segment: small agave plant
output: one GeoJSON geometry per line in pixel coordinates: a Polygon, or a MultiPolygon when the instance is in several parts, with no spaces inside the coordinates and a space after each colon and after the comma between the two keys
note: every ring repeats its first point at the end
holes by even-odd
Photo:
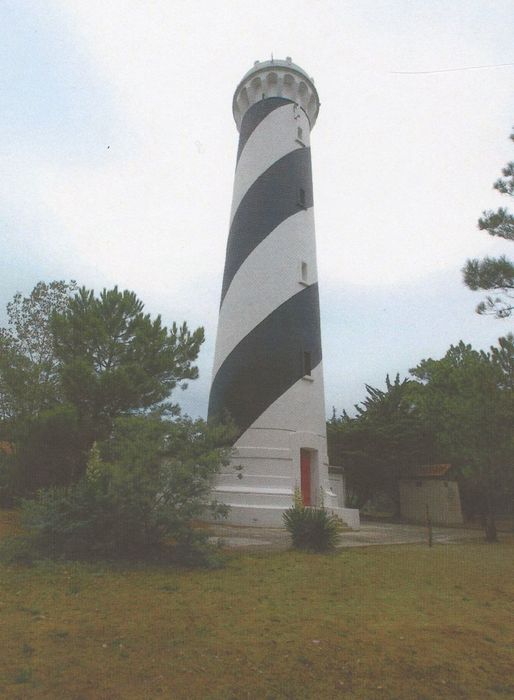
{"type": "Polygon", "coordinates": [[[338,544],[343,525],[342,521],[335,515],[326,510],[323,504],[317,507],[305,507],[300,490],[295,488],[293,506],[283,513],[283,518],[285,526],[292,538],[293,547],[297,549],[316,551],[327,551],[332,549],[338,544]]]}

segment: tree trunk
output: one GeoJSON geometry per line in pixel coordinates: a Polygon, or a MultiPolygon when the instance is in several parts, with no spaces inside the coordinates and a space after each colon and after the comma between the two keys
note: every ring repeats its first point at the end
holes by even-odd
{"type": "Polygon", "coordinates": [[[497,531],[495,522],[494,515],[488,514],[486,518],[486,525],[485,530],[486,542],[498,542],[497,531]]]}
{"type": "Polygon", "coordinates": [[[494,510],[492,498],[492,491],[490,481],[488,477],[486,487],[486,511],[484,520],[485,532],[485,537],[487,542],[498,542],[497,531],[495,520],[494,510]]]}

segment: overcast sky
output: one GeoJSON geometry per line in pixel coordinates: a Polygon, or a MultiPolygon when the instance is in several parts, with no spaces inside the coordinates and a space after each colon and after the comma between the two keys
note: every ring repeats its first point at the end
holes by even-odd
{"type": "Polygon", "coordinates": [[[345,0],[275,1],[82,0],[0,0],[0,241],[1,245],[0,322],[5,323],[5,305],[17,290],[27,294],[39,280],[72,279],[97,290],[116,285],[136,291],[152,314],[160,313],[166,323],[187,320],[190,327],[205,326],[207,339],[199,359],[201,378],[177,398],[191,415],[206,415],[238,136],[230,109],[234,88],[256,59],[291,57],[314,78],[321,100],[320,114],[311,138],[327,409],[349,409],[365,395],[364,383],[382,387],[386,373],[404,375],[424,357],[441,357],[450,345],[462,339],[484,349],[512,329],[512,322],[479,317],[472,311],[481,297],[463,287],[460,270],[467,257],[514,252],[507,242],[495,241],[475,227],[482,210],[509,204],[491,188],[503,165],[513,157],[509,134],[514,123],[514,66],[497,66],[514,62],[514,3],[510,0],[345,0]]]}

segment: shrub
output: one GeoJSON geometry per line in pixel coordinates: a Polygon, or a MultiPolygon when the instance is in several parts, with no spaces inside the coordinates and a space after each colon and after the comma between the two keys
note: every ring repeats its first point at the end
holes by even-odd
{"type": "Polygon", "coordinates": [[[37,556],[37,551],[31,538],[23,535],[5,537],[0,543],[0,561],[9,565],[17,565],[32,566],[37,556]]]}
{"type": "Polygon", "coordinates": [[[31,535],[38,551],[46,556],[72,558],[154,558],[185,561],[189,564],[205,563],[211,565],[207,534],[194,530],[193,521],[210,509],[215,516],[223,516],[227,510],[210,500],[212,478],[227,461],[229,452],[219,444],[224,434],[200,421],[182,418],[172,423],[149,417],[133,417],[118,420],[113,434],[108,442],[92,449],[85,475],[78,483],[65,487],[55,487],[38,492],[36,498],[24,501],[22,508],[22,522],[31,535]]]}
{"type": "Polygon", "coordinates": [[[295,496],[295,502],[293,506],[283,513],[283,518],[286,528],[291,535],[293,547],[298,549],[316,551],[326,551],[332,549],[337,545],[343,525],[341,520],[335,515],[329,513],[324,506],[316,507],[305,507],[299,498],[295,496]]]}

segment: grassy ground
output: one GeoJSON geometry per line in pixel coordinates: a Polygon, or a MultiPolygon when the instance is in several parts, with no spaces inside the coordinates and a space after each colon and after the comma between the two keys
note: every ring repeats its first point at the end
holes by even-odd
{"type": "Polygon", "coordinates": [[[0,509],[0,540],[6,536],[15,535],[21,533],[21,528],[19,522],[19,512],[15,510],[0,509]]]}
{"type": "Polygon", "coordinates": [[[514,698],[514,538],[505,535],[499,545],[475,544],[427,547],[417,545],[353,549],[326,556],[294,553],[232,554],[224,571],[198,571],[94,565],[42,563],[29,568],[1,566],[0,575],[0,698],[64,700],[221,699],[383,698],[413,700],[440,698],[514,698]]]}

